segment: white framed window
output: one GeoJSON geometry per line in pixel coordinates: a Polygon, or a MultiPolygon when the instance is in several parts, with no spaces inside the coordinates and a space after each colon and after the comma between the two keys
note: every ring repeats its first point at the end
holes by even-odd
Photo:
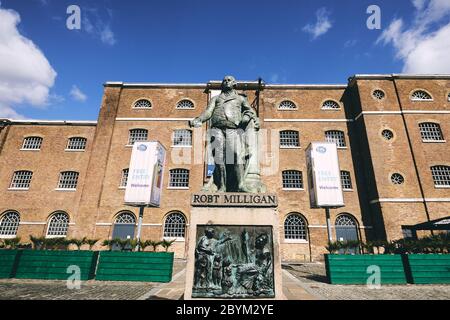
{"type": "Polygon", "coordinates": [[[373,91],[372,94],[373,97],[378,100],[383,100],[385,98],[385,94],[384,91],[380,90],[381,89],[377,89],[373,91]]]}
{"type": "Polygon", "coordinates": [[[20,171],[15,171],[10,185],[10,189],[21,189],[28,190],[30,186],[33,173],[32,171],[22,170],[20,171]]]}
{"type": "Polygon", "coordinates": [[[384,139],[386,140],[390,140],[394,138],[394,133],[390,130],[388,129],[384,129],[381,134],[384,139]]]}
{"type": "Polygon", "coordinates": [[[151,102],[149,100],[145,99],[139,99],[134,103],[133,107],[137,109],[150,109],[152,106],[151,102]]]}
{"type": "Polygon", "coordinates": [[[115,224],[136,224],[136,219],[134,215],[132,213],[128,212],[122,212],[116,217],[115,224]]]}
{"type": "Polygon", "coordinates": [[[185,169],[178,168],[176,169],[171,169],[169,172],[169,188],[188,188],[189,186],[189,170],[185,169]]]}
{"type": "Polygon", "coordinates": [[[391,175],[391,182],[395,185],[400,185],[404,183],[404,177],[399,173],[395,173],[391,175]]]}
{"type": "Polygon", "coordinates": [[[301,215],[294,213],[290,214],[289,214],[285,220],[284,225],[284,238],[287,240],[300,240],[307,241],[307,226],[305,220],[301,215]]]}
{"type": "Polygon", "coordinates": [[[87,139],[83,137],[72,137],[68,139],[68,143],[66,149],[67,150],[73,150],[80,151],[84,151],[86,147],[87,139]]]}
{"type": "Polygon", "coordinates": [[[439,124],[430,122],[426,122],[422,123],[419,123],[420,133],[421,133],[422,141],[426,142],[435,141],[445,141],[439,124]]]}
{"type": "Polygon", "coordinates": [[[194,103],[191,101],[187,99],[182,99],[184,100],[179,101],[176,106],[176,109],[194,109],[194,103]]]}
{"type": "Polygon", "coordinates": [[[59,181],[58,184],[57,189],[66,189],[75,190],[77,186],[78,176],[79,178],[79,173],[74,171],[65,171],[60,173],[59,181]]]}
{"type": "Polygon", "coordinates": [[[340,105],[335,101],[331,100],[326,100],[322,105],[322,109],[331,110],[336,110],[340,109],[340,105]]]}
{"type": "Polygon", "coordinates": [[[173,146],[182,146],[186,147],[188,146],[192,146],[192,131],[187,129],[178,129],[173,131],[173,133],[172,142],[173,146]]]}
{"type": "Polygon", "coordinates": [[[126,168],[122,170],[122,173],[119,187],[124,188],[126,187],[128,178],[129,170],[129,168],[126,168]]]}
{"type": "Polygon", "coordinates": [[[144,129],[131,129],[130,131],[129,129],[129,134],[128,145],[133,145],[135,142],[140,141],[147,141],[148,137],[148,130],[144,129]]]}
{"type": "Polygon", "coordinates": [[[433,99],[430,94],[423,90],[415,90],[411,95],[411,100],[414,101],[432,101],[433,99]]]}
{"type": "Polygon", "coordinates": [[[344,148],[346,147],[345,136],[343,131],[335,130],[330,130],[325,132],[325,140],[328,142],[332,142],[336,143],[337,147],[340,148],[344,148]]]}
{"type": "Polygon", "coordinates": [[[300,147],[299,135],[299,131],[289,130],[283,130],[285,131],[280,131],[280,147],[283,148],[296,148],[300,147]]]}
{"type": "Polygon", "coordinates": [[[297,107],[295,103],[293,101],[289,100],[285,100],[281,102],[278,107],[279,110],[292,110],[297,109],[297,107]]]}
{"type": "Polygon", "coordinates": [[[351,227],[357,227],[357,224],[354,218],[351,216],[347,214],[340,214],[336,219],[335,224],[336,226],[351,227]]]}
{"type": "Polygon", "coordinates": [[[183,214],[178,212],[173,212],[175,213],[170,213],[167,217],[164,224],[164,232],[163,236],[166,238],[185,238],[186,222],[186,220],[183,214]]]}
{"type": "Polygon", "coordinates": [[[450,187],[450,166],[442,165],[437,165],[431,167],[432,176],[434,181],[435,187],[450,187]]]}
{"type": "Polygon", "coordinates": [[[28,137],[24,138],[23,143],[21,150],[40,150],[43,140],[43,138],[42,137],[38,137],[34,136],[32,137],[28,137]]]}
{"type": "Polygon", "coordinates": [[[282,181],[283,189],[292,189],[299,190],[303,189],[303,182],[302,173],[301,171],[293,170],[286,170],[282,172],[282,181]]]}
{"type": "Polygon", "coordinates": [[[14,211],[7,211],[1,216],[0,221],[0,238],[12,238],[16,237],[20,221],[20,214],[14,211]]]}
{"type": "Polygon", "coordinates": [[[342,171],[340,172],[341,176],[341,183],[343,190],[352,190],[352,185],[350,173],[349,171],[342,171]]]}
{"type": "Polygon", "coordinates": [[[67,234],[69,223],[69,218],[67,214],[63,212],[57,212],[52,215],[49,221],[48,226],[47,233],[47,237],[65,237],[67,234]]]}

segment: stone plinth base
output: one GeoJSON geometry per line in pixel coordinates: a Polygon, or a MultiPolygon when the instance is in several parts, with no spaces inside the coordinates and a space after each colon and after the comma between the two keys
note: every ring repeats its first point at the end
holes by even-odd
{"type": "MultiPolygon", "coordinates": [[[[206,207],[193,207],[191,213],[191,219],[189,227],[189,237],[186,276],[186,284],[184,298],[188,300],[197,298],[206,299],[275,299],[280,300],[285,298],[282,292],[282,278],[281,261],[279,251],[280,238],[278,224],[277,210],[273,208],[228,208],[206,207]],[[230,290],[231,294],[215,294],[216,289],[211,289],[212,295],[200,297],[203,289],[198,285],[199,273],[196,273],[195,252],[199,240],[203,235],[206,226],[216,229],[218,233],[214,237],[219,241],[225,238],[223,234],[228,229],[232,231],[239,230],[241,237],[232,236],[233,240],[229,240],[231,253],[234,248],[241,248],[245,247],[243,238],[248,237],[247,246],[242,250],[249,253],[243,255],[251,257],[244,263],[232,266],[234,271],[233,276],[237,274],[242,278],[243,270],[249,266],[249,273],[251,278],[251,270],[259,270],[267,264],[268,259],[260,258],[271,254],[273,270],[268,278],[273,282],[271,293],[267,294],[264,290],[260,290],[253,296],[238,290],[230,290]],[[261,240],[260,231],[271,234],[269,243],[262,249],[258,249],[257,242],[261,240]],[[196,234],[200,230],[201,234],[196,234]]],[[[215,288],[223,292],[219,281],[215,288]]],[[[214,266],[210,259],[208,263],[211,271],[214,266]]],[[[222,255],[224,265],[228,255],[222,255]]],[[[260,289],[265,287],[257,282],[260,289]]]]}

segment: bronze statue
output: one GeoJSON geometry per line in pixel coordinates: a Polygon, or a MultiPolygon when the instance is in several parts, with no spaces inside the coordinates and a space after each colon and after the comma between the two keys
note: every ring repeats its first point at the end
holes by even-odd
{"type": "Polygon", "coordinates": [[[236,92],[236,79],[231,76],[225,76],[222,82],[220,95],[211,98],[205,111],[199,116],[189,122],[190,127],[200,127],[204,121],[211,120],[210,143],[214,159],[215,168],[212,176],[203,188],[204,192],[265,192],[266,188],[261,182],[259,172],[257,137],[257,132],[260,126],[258,117],[250,105],[245,95],[236,92]]]}

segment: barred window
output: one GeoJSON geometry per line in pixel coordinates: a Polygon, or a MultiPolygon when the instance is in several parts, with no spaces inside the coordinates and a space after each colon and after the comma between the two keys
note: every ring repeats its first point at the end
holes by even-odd
{"type": "Polygon", "coordinates": [[[22,149],[25,150],[40,150],[42,144],[43,138],[39,137],[26,137],[23,142],[22,149]]]}
{"type": "Polygon", "coordinates": [[[336,143],[337,147],[340,148],[346,147],[344,132],[336,130],[325,131],[325,140],[328,142],[332,142],[336,143]]]}
{"type": "Polygon", "coordinates": [[[450,166],[441,165],[437,165],[431,167],[432,176],[436,187],[443,187],[441,186],[449,187],[450,185],[450,166]]]}
{"type": "Polygon", "coordinates": [[[183,214],[179,213],[172,213],[167,216],[167,217],[165,221],[164,228],[164,237],[175,238],[184,238],[185,236],[186,220],[183,214]]]}
{"type": "Polygon", "coordinates": [[[194,107],[194,103],[191,101],[187,99],[185,99],[180,101],[179,101],[176,106],[176,109],[193,109],[194,107]]]}
{"type": "Polygon", "coordinates": [[[418,91],[414,91],[411,96],[411,100],[416,101],[429,101],[433,100],[430,94],[429,95],[426,91],[420,90],[416,90],[418,91]]]}
{"type": "Polygon", "coordinates": [[[383,133],[381,133],[384,139],[389,140],[393,139],[394,135],[392,131],[388,129],[386,129],[381,132],[383,133]]]}
{"type": "Polygon", "coordinates": [[[47,236],[65,237],[67,234],[67,232],[69,224],[69,218],[67,214],[63,212],[54,213],[49,222],[47,233],[47,236]]]}
{"type": "Polygon", "coordinates": [[[76,189],[77,185],[77,181],[78,179],[79,173],[74,171],[66,171],[60,173],[59,181],[57,189],[76,189]]]}
{"type": "Polygon", "coordinates": [[[11,211],[5,213],[2,217],[0,221],[0,237],[3,236],[12,236],[12,237],[16,236],[20,221],[20,216],[17,212],[11,211]]]}
{"type": "Polygon", "coordinates": [[[189,186],[189,170],[185,169],[171,169],[169,173],[169,187],[178,188],[188,188],[189,186]]]}
{"type": "Polygon", "coordinates": [[[283,189],[303,189],[303,184],[302,173],[301,171],[293,170],[286,170],[282,172],[282,179],[283,189]]]}
{"type": "Polygon", "coordinates": [[[131,129],[129,132],[129,137],[128,144],[133,146],[134,142],[141,141],[147,141],[148,137],[148,130],[144,129],[131,129]]]}
{"type": "Polygon", "coordinates": [[[334,109],[332,110],[340,109],[340,107],[338,103],[332,100],[329,100],[325,101],[322,105],[322,109],[334,109]]]}
{"type": "Polygon", "coordinates": [[[87,139],[82,137],[74,137],[69,138],[66,150],[85,150],[87,141],[87,139]]]}
{"type": "Polygon", "coordinates": [[[286,147],[284,148],[294,147],[298,147],[300,146],[299,137],[299,132],[297,131],[290,130],[286,130],[284,131],[280,131],[280,147],[286,147]]]}
{"type": "Polygon", "coordinates": [[[341,171],[341,180],[342,188],[345,190],[351,190],[352,188],[351,178],[350,173],[349,171],[341,171]]]}
{"type": "Polygon", "coordinates": [[[305,220],[298,214],[289,214],[284,223],[284,235],[285,239],[303,240],[307,240],[307,229],[305,220]]]}
{"type": "Polygon", "coordinates": [[[30,186],[31,181],[33,173],[34,172],[30,171],[23,170],[21,171],[15,171],[10,185],[10,188],[15,189],[28,189],[30,186]]]}
{"type": "Polygon", "coordinates": [[[373,91],[372,95],[375,99],[380,100],[384,99],[385,95],[385,94],[382,90],[378,90],[378,89],[373,91]]]}
{"type": "Polygon", "coordinates": [[[126,187],[128,178],[129,170],[129,168],[125,168],[127,169],[123,169],[122,172],[120,184],[120,187],[126,187]]]}
{"type": "Polygon", "coordinates": [[[151,108],[152,106],[150,101],[146,99],[140,99],[134,103],[134,108],[145,109],[151,108]]]}
{"type": "Polygon", "coordinates": [[[336,219],[335,224],[336,226],[355,227],[357,226],[356,221],[350,216],[346,214],[340,214],[336,219]]]}
{"type": "Polygon", "coordinates": [[[115,224],[136,224],[136,220],[134,215],[130,212],[125,212],[121,213],[116,217],[115,224]]]}
{"type": "Polygon", "coordinates": [[[176,146],[191,146],[192,144],[192,131],[190,130],[184,129],[180,129],[178,130],[174,130],[173,135],[173,145],[176,146]]]}
{"type": "Polygon", "coordinates": [[[391,182],[396,185],[400,185],[404,183],[404,178],[401,174],[397,173],[395,173],[391,175],[391,182]]]}
{"type": "Polygon", "coordinates": [[[293,102],[289,100],[283,100],[279,105],[278,109],[286,110],[290,110],[298,108],[297,107],[294,102],[293,102]]]}
{"type": "Polygon", "coordinates": [[[449,101],[450,103],[450,93],[448,93],[447,97],[447,101],[449,101]]]}
{"type": "Polygon", "coordinates": [[[443,141],[444,139],[441,129],[439,124],[430,122],[419,123],[419,125],[421,136],[423,141],[443,141]]]}

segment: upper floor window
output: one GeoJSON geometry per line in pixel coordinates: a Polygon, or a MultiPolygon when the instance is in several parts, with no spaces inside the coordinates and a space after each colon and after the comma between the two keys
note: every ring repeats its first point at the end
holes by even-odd
{"type": "Polygon", "coordinates": [[[60,175],[57,189],[76,189],[79,175],[79,173],[74,171],[64,171],[66,172],[61,172],[60,175]]]}
{"type": "Polygon", "coordinates": [[[330,130],[325,132],[325,140],[328,142],[332,142],[336,143],[337,147],[340,148],[345,148],[346,146],[344,132],[337,130],[330,130]]]}
{"type": "Polygon", "coordinates": [[[120,187],[126,187],[128,178],[129,170],[128,168],[124,169],[123,168],[122,172],[120,184],[120,187]]]}
{"type": "Polygon", "coordinates": [[[23,150],[40,150],[43,139],[44,138],[38,137],[26,137],[23,142],[22,149],[23,150]]]}
{"type": "Polygon", "coordinates": [[[284,100],[279,104],[278,109],[283,110],[290,110],[297,109],[297,107],[295,103],[289,100],[284,100]]]}
{"type": "Polygon", "coordinates": [[[298,131],[290,130],[286,130],[284,131],[280,131],[280,147],[287,148],[300,147],[299,137],[299,133],[298,131]]]}
{"type": "Polygon", "coordinates": [[[384,129],[381,134],[384,139],[386,140],[390,140],[394,138],[394,133],[390,130],[388,129],[384,129]]]}
{"type": "Polygon", "coordinates": [[[442,165],[437,165],[431,167],[432,176],[436,187],[450,187],[450,166],[442,165]]]}
{"type": "Polygon", "coordinates": [[[351,178],[350,173],[349,171],[341,171],[341,182],[343,190],[351,190],[352,188],[351,178]]]}
{"type": "Polygon", "coordinates": [[[15,171],[11,182],[10,187],[12,189],[29,189],[33,173],[34,172],[30,171],[23,170],[21,171],[15,171]]]}
{"type": "Polygon", "coordinates": [[[302,216],[298,214],[289,214],[285,220],[284,225],[284,235],[285,239],[298,240],[307,240],[307,232],[306,223],[302,216]]]}
{"type": "Polygon", "coordinates": [[[433,100],[430,94],[423,90],[417,90],[412,93],[411,98],[412,101],[431,101],[433,100]]]}
{"type": "Polygon", "coordinates": [[[447,101],[449,101],[450,103],[450,93],[448,93],[447,97],[447,101]]]}
{"type": "Polygon", "coordinates": [[[191,101],[187,99],[182,99],[184,100],[179,101],[176,106],[176,109],[194,109],[194,103],[191,101]]]}
{"type": "Polygon", "coordinates": [[[69,223],[69,218],[67,214],[63,212],[57,212],[51,217],[48,226],[47,233],[47,237],[65,237],[67,234],[69,223]]]}
{"type": "Polygon", "coordinates": [[[85,150],[87,141],[87,139],[82,137],[71,137],[73,138],[69,138],[66,150],[85,150]]]}
{"type": "Polygon", "coordinates": [[[419,125],[421,136],[423,141],[444,141],[444,138],[439,124],[430,122],[419,123],[419,125]]]}
{"type": "Polygon", "coordinates": [[[395,185],[400,185],[404,183],[404,181],[405,181],[403,176],[399,173],[393,173],[391,176],[391,182],[395,185]]]}
{"type": "Polygon", "coordinates": [[[293,170],[286,170],[282,172],[282,181],[283,189],[303,189],[303,182],[302,173],[301,171],[293,170]]]}
{"type": "Polygon", "coordinates": [[[143,109],[148,109],[152,107],[152,105],[150,101],[146,99],[140,99],[136,101],[133,106],[134,108],[143,109]]]}
{"type": "Polygon", "coordinates": [[[189,170],[185,169],[171,169],[169,173],[169,187],[174,188],[188,188],[189,186],[189,170]]]}
{"type": "Polygon", "coordinates": [[[184,216],[184,215],[178,212],[176,212],[168,215],[165,221],[164,226],[164,237],[175,238],[185,238],[186,220],[184,216]]]}
{"type": "Polygon", "coordinates": [[[20,221],[20,215],[16,212],[12,211],[8,211],[1,217],[0,222],[0,237],[14,237],[16,236],[20,221]]]}
{"type": "Polygon", "coordinates": [[[174,130],[173,135],[173,146],[191,146],[192,144],[192,132],[191,130],[183,129],[177,129],[179,130],[174,130]]]}
{"type": "Polygon", "coordinates": [[[148,130],[144,129],[132,129],[129,131],[129,135],[128,144],[133,146],[134,142],[141,141],[147,141],[148,137],[148,130]]]}
{"type": "Polygon", "coordinates": [[[385,98],[385,94],[384,91],[377,89],[372,92],[372,95],[375,99],[380,100],[384,99],[385,98]]]}
{"type": "Polygon", "coordinates": [[[338,103],[332,100],[328,100],[322,103],[322,109],[328,109],[335,110],[340,109],[340,107],[338,103]]]}

